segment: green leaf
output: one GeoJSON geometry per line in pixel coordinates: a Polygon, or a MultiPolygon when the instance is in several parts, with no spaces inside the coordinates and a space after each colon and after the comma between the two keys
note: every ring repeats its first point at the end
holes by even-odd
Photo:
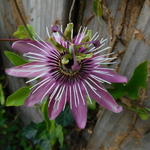
{"type": "Polygon", "coordinates": [[[30,91],[29,87],[24,87],[19,89],[11,95],[7,97],[6,102],[6,106],[19,106],[23,105],[25,101],[29,95],[30,91]]]}
{"type": "Polygon", "coordinates": [[[0,104],[3,105],[4,105],[5,101],[5,99],[3,89],[2,84],[0,84],[0,104]]]}
{"type": "Polygon", "coordinates": [[[19,39],[34,39],[35,32],[32,26],[28,24],[26,26],[22,25],[18,26],[18,27],[17,31],[13,33],[13,36],[19,39]]]}
{"type": "Polygon", "coordinates": [[[96,16],[102,16],[103,12],[102,7],[102,2],[101,1],[103,0],[94,0],[93,3],[93,10],[96,16]]]}
{"type": "Polygon", "coordinates": [[[145,112],[141,113],[139,113],[139,117],[143,120],[145,120],[149,119],[150,115],[149,113],[145,112]]]}
{"type": "Polygon", "coordinates": [[[59,142],[62,148],[63,144],[64,138],[63,132],[63,129],[61,125],[57,125],[56,130],[56,137],[57,137],[59,142]]]}
{"type": "Polygon", "coordinates": [[[48,113],[48,105],[49,101],[47,99],[43,101],[41,109],[42,110],[45,122],[46,122],[47,128],[48,130],[51,126],[51,120],[49,120],[48,113]]]}
{"type": "Polygon", "coordinates": [[[125,85],[123,84],[116,83],[112,84],[113,88],[112,89],[108,89],[108,90],[114,98],[114,99],[118,99],[124,96],[125,96],[126,92],[125,85]]]}
{"type": "Polygon", "coordinates": [[[149,110],[148,112],[147,108],[141,108],[137,106],[136,107],[130,108],[129,109],[137,113],[139,117],[143,120],[145,120],[149,119],[150,115],[149,110]]]}
{"type": "Polygon", "coordinates": [[[133,99],[137,99],[139,96],[139,90],[142,88],[146,88],[147,86],[148,70],[148,62],[146,61],[142,63],[138,66],[136,68],[131,78],[127,84],[126,85],[126,90],[128,94],[129,98],[133,99]]]}
{"type": "Polygon", "coordinates": [[[73,23],[69,23],[68,25],[67,23],[67,26],[64,32],[64,36],[69,40],[71,40],[73,35],[72,36],[73,33],[72,32],[74,25],[73,23]]]}
{"type": "Polygon", "coordinates": [[[130,99],[135,100],[133,99],[138,99],[139,96],[139,92],[141,88],[146,88],[147,86],[148,70],[148,62],[146,61],[137,66],[130,80],[129,80],[127,84],[118,83],[112,84],[113,89],[109,89],[109,91],[115,99],[118,99],[122,97],[123,96],[128,96],[130,99]]]}
{"type": "Polygon", "coordinates": [[[18,55],[12,52],[8,51],[4,51],[5,56],[9,59],[12,64],[17,66],[20,65],[27,63],[29,62],[18,55]]]}

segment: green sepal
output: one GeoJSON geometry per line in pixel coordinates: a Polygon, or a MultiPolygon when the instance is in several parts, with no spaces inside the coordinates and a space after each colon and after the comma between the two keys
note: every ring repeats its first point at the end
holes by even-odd
{"type": "Polygon", "coordinates": [[[33,27],[31,25],[27,24],[26,26],[22,25],[18,26],[17,31],[13,33],[13,36],[19,39],[34,39],[35,32],[33,27]]]}
{"type": "Polygon", "coordinates": [[[84,37],[81,42],[82,43],[90,41],[90,40],[92,37],[92,30],[87,30],[87,31],[84,37]]]}
{"type": "Polygon", "coordinates": [[[86,54],[82,53],[78,53],[76,56],[77,61],[79,61],[89,58],[93,57],[93,53],[86,54]]]}
{"type": "Polygon", "coordinates": [[[5,56],[6,56],[13,65],[18,66],[23,64],[28,63],[28,61],[24,59],[20,56],[15,53],[8,51],[4,51],[5,56]]]}
{"type": "Polygon", "coordinates": [[[68,49],[64,47],[57,42],[51,37],[47,40],[53,45],[51,46],[55,46],[53,47],[57,49],[55,50],[57,50],[61,53],[69,51],[68,50],[68,49]]]}
{"type": "Polygon", "coordinates": [[[73,23],[69,23],[68,25],[67,23],[67,26],[64,32],[64,36],[69,40],[71,40],[73,37],[72,38],[73,34],[72,36],[73,33],[72,32],[74,25],[73,23]]]}

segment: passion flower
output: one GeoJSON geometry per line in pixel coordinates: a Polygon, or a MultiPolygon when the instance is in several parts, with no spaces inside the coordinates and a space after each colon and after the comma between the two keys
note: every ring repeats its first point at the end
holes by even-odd
{"type": "Polygon", "coordinates": [[[118,105],[111,95],[107,91],[102,84],[105,83],[119,82],[117,83],[127,82],[127,78],[116,73],[110,68],[104,66],[104,64],[111,64],[107,61],[113,60],[113,58],[108,58],[109,54],[103,54],[103,52],[108,50],[111,47],[105,47],[106,43],[104,39],[97,40],[98,38],[98,32],[92,36],[92,31],[81,27],[77,35],[73,37],[73,24],[71,23],[67,25],[64,33],[61,27],[57,26],[52,26],[52,32],[51,37],[47,29],[49,37],[48,41],[43,41],[38,35],[34,39],[36,40],[20,40],[13,43],[12,48],[18,52],[23,53],[24,57],[28,58],[29,63],[19,66],[14,67],[6,70],[7,74],[18,77],[23,77],[32,78],[26,82],[29,83],[38,79],[38,82],[31,87],[32,90],[30,94],[25,103],[26,106],[32,106],[37,103],[41,102],[46,97],[48,97],[49,104],[48,105],[48,113],[50,119],[55,119],[65,107],[67,102],[69,104],[73,115],[79,128],[84,128],[86,124],[87,118],[87,106],[86,102],[87,96],[91,102],[94,100],[102,106],[106,108],[111,111],[118,113],[122,111],[122,107],[118,105]]]}

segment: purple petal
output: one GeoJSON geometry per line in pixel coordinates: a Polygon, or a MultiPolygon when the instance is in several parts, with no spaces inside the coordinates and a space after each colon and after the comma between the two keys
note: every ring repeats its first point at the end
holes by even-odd
{"type": "MultiPolygon", "coordinates": [[[[29,63],[18,66],[7,69],[4,71],[9,75],[15,76],[18,77],[35,77],[41,74],[43,74],[44,70],[43,70],[44,68],[43,67],[33,68],[36,64],[36,66],[38,65],[42,65],[45,63],[37,62],[33,62],[29,63]]],[[[45,70],[45,74],[47,71],[48,70],[45,70]]]]}
{"type": "MultiPolygon", "coordinates": [[[[104,89],[102,85],[99,85],[99,87],[94,84],[90,83],[90,80],[89,83],[96,89],[98,89],[94,92],[91,88],[90,90],[90,87],[87,88],[89,93],[90,97],[95,100],[102,106],[113,112],[118,113],[122,111],[122,106],[118,105],[112,96],[104,89]],[[100,89],[102,88],[105,90],[100,89]]],[[[95,82],[96,84],[96,81],[95,82]]]]}
{"type": "Polygon", "coordinates": [[[53,33],[53,36],[57,43],[58,43],[63,46],[63,47],[68,48],[68,44],[67,41],[64,40],[62,36],[58,33],[53,33]]]}
{"type": "Polygon", "coordinates": [[[73,93],[73,89],[74,90],[76,89],[71,88],[72,93],[69,99],[71,101],[69,101],[71,109],[72,114],[76,122],[78,127],[82,129],[84,129],[86,125],[87,119],[87,106],[85,102],[84,104],[86,97],[85,98],[85,93],[82,91],[82,95],[83,93],[84,95],[83,94],[84,102],[83,101],[81,95],[79,91],[79,89],[77,89],[78,94],[78,98],[76,93],[76,99],[73,93]],[[75,102],[75,98],[77,103],[78,103],[77,101],[79,100],[79,104],[76,105],[75,102]]]}
{"type": "Polygon", "coordinates": [[[57,25],[53,25],[51,28],[52,32],[56,32],[60,31],[59,27],[57,25]]]}
{"type": "Polygon", "coordinates": [[[120,75],[117,73],[107,69],[100,69],[100,71],[106,72],[106,74],[98,73],[94,73],[95,75],[109,82],[114,83],[127,83],[128,80],[127,79],[125,76],[120,75]]]}
{"type": "Polygon", "coordinates": [[[47,52],[52,48],[50,44],[48,42],[47,45],[40,41],[39,42],[31,40],[20,40],[18,41],[17,41],[12,44],[12,48],[18,52],[21,53],[25,53],[32,52],[46,54],[42,51],[47,51],[47,52]],[[43,50],[40,50],[41,49],[43,50]]]}
{"type": "Polygon", "coordinates": [[[54,87],[53,86],[50,91],[49,88],[50,90],[51,85],[52,87],[53,81],[49,82],[51,83],[45,84],[38,89],[34,92],[34,90],[33,90],[28,98],[25,102],[25,105],[30,107],[31,106],[32,106],[37,103],[39,103],[43,98],[44,100],[44,96],[45,97],[51,93],[54,87]],[[45,93],[49,90],[49,92],[45,95],[45,93]]]}
{"type": "Polygon", "coordinates": [[[65,99],[65,92],[63,92],[61,99],[59,101],[55,99],[50,100],[50,102],[48,108],[48,115],[51,120],[54,120],[60,113],[63,109],[64,107],[65,101],[64,97],[65,99]]]}

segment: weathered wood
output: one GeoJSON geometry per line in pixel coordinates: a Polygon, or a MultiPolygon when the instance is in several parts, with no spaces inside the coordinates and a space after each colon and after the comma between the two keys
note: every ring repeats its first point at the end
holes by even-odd
{"type": "MultiPolygon", "coordinates": [[[[66,16],[68,12],[68,8],[65,8],[71,3],[67,0],[0,0],[1,4],[0,5],[0,38],[7,38],[12,37],[12,33],[16,31],[18,25],[26,24],[28,23],[32,25],[40,36],[45,39],[47,38],[46,30],[46,26],[49,27],[57,21],[61,24],[64,24],[66,20],[66,16]]],[[[28,122],[33,121],[38,122],[42,120],[42,117],[40,113],[37,109],[33,107],[30,108],[23,106],[19,108],[21,117],[25,123],[30,123],[28,122]]],[[[22,79],[20,79],[13,77],[8,76],[8,85],[11,92],[13,92],[17,89],[23,86],[25,86],[25,81],[22,79]]],[[[11,66],[9,62],[7,60],[2,53],[3,50],[6,50],[11,49],[11,44],[7,42],[0,42],[1,49],[1,53],[3,56],[3,63],[5,67],[11,66]]]]}
{"type": "MultiPolygon", "coordinates": [[[[146,0],[142,9],[142,3],[133,3],[133,1],[125,1],[127,0],[119,1],[115,1],[106,0],[104,3],[106,8],[108,8],[103,11],[108,15],[108,14],[111,16],[106,16],[106,19],[104,18],[107,23],[104,25],[102,21],[101,25],[94,20],[91,21],[89,27],[90,25],[93,29],[97,29],[101,28],[99,31],[100,35],[110,35],[110,42],[109,44],[113,47],[115,51],[122,50],[126,50],[126,53],[121,64],[120,71],[123,74],[130,77],[133,71],[138,64],[145,60],[150,60],[150,53],[149,49],[150,47],[149,43],[150,37],[150,32],[149,34],[150,28],[149,26],[150,22],[150,1],[146,0]],[[133,8],[134,14],[132,11],[133,8]],[[140,16],[138,17],[139,12],[140,16]]],[[[104,112],[97,122],[93,133],[90,140],[88,141],[87,150],[134,150],[136,149],[141,150],[145,150],[149,149],[150,145],[148,141],[149,135],[150,120],[144,121],[140,120],[137,116],[132,113],[125,110],[119,114],[115,114],[111,112],[105,111],[104,112]]],[[[87,12],[90,12],[91,9],[88,8],[92,5],[88,4],[85,15],[87,18],[87,12]]],[[[144,101],[148,104],[150,103],[150,99],[148,98],[144,101]]],[[[148,91],[148,96],[149,98],[150,94],[148,91]]]]}

